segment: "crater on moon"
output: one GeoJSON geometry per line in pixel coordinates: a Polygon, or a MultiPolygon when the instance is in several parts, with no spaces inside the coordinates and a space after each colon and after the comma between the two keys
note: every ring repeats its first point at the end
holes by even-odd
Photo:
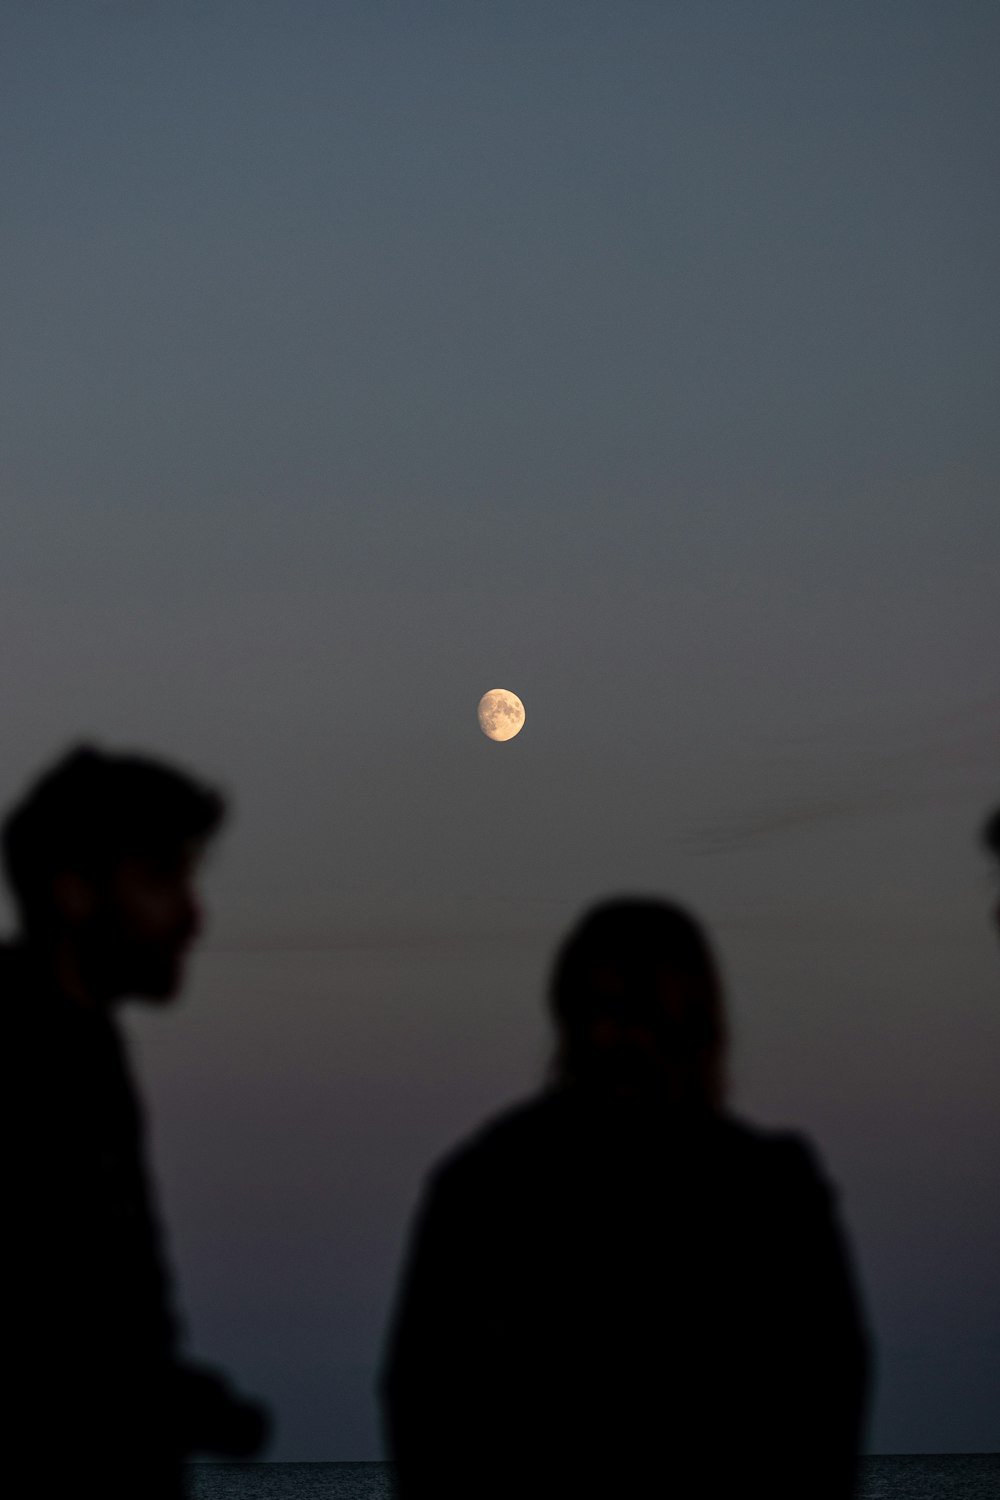
{"type": "Polygon", "coordinates": [[[491,689],[483,695],[478,706],[478,719],[481,730],[491,739],[498,741],[506,741],[518,734],[523,726],[525,718],[524,706],[516,694],[503,689],[491,689]]]}

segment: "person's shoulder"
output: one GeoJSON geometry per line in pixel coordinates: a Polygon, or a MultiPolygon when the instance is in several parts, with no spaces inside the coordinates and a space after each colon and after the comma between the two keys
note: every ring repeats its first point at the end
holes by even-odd
{"type": "Polygon", "coordinates": [[[24,968],[23,955],[20,948],[9,942],[1,942],[0,947],[0,992],[6,996],[24,987],[24,968]]]}
{"type": "Polygon", "coordinates": [[[431,1170],[430,1182],[437,1189],[450,1189],[471,1181],[482,1181],[518,1168],[535,1159],[545,1143],[559,1133],[562,1112],[556,1095],[542,1094],[510,1106],[490,1118],[448,1151],[431,1170]]]}
{"type": "Polygon", "coordinates": [[[50,1001],[57,992],[54,984],[39,953],[22,941],[14,940],[0,944],[0,1000],[5,1008],[7,1019],[13,1019],[18,1012],[30,1021],[43,1010],[51,1009],[50,1001]]]}
{"type": "Polygon", "coordinates": [[[719,1121],[720,1137],[734,1164],[746,1172],[770,1181],[777,1192],[793,1192],[827,1198],[832,1195],[832,1187],[817,1150],[805,1135],[798,1131],[785,1128],[766,1128],[734,1116],[725,1115],[719,1121]]]}
{"type": "Polygon", "coordinates": [[[0,944],[0,1013],[3,1017],[4,1030],[13,1046],[15,1038],[27,1040],[34,1031],[37,1011],[35,976],[26,954],[17,944],[0,944]]]}
{"type": "Polygon", "coordinates": [[[483,1163],[536,1147],[541,1136],[547,1136],[556,1128],[559,1115],[558,1102],[553,1095],[542,1094],[513,1104],[489,1118],[461,1141],[442,1159],[441,1170],[458,1168],[470,1161],[483,1163]]]}

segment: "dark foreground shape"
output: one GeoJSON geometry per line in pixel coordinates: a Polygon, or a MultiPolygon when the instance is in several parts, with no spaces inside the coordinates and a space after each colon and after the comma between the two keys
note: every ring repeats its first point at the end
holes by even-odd
{"type": "MultiPolygon", "coordinates": [[[[998,873],[1000,873],[1000,805],[989,816],[983,828],[983,841],[986,848],[993,856],[996,863],[998,873]]],[[[994,914],[996,925],[1000,930],[1000,902],[998,902],[995,909],[994,914]]]]}
{"type": "Polygon", "coordinates": [[[721,1016],[705,1027],[694,1013],[718,997],[709,971],[678,986],[665,983],[662,952],[644,976],[634,949],[616,974],[602,953],[596,986],[583,982],[583,1021],[574,1034],[556,984],[563,1065],[559,1086],[497,1121],[446,1161],[430,1181],[405,1274],[385,1374],[385,1412],[403,1500],[520,1497],[734,1496],[757,1491],[773,1500],[842,1500],[853,1491],[864,1404],[866,1354],[858,1302],[828,1186],[807,1145],[796,1136],[755,1131],[710,1103],[718,1073],[706,1063],[721,1048],[721,1016]],[[667,1016],[663,1024],[645,1010],[644,994],[667,1016]]]}
{"type": "Polygon", "coordinates": [[[250,1456],[262,1442],[266,1424],[258,1406],[239,1400],[221,1378],[182,1360],[145,1161],[144,1130],[114,1011],[126,995],[164,1004],[175,996],[199,921],[192,883],[198,851],[221,817],[221,802],[178,773],[154,763],[84,751],[69,757],[37,786],[5,826],[6,869],[23,917],[21,941],[0,953],[0,997],[4,1158],[2,1263],[8,1384],[2,1405],[4,1458],[13,1493],[128,1500],[180,1500],[183,1460],[197,1450],[250,1456]]]}

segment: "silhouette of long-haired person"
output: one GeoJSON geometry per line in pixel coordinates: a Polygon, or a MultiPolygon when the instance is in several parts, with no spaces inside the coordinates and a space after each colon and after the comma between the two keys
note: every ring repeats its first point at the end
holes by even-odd
{"type": "Polygon", "coordinates": [[[115,1015],[122,1000],[135,998],[162,1005],[176,997],[200,918],[194,882],[201,854],[224,818],[222,797],[187,775],[151,759],[83,747],[71,752],[36,782],[2,827],[5,870],[21,923],[17,939],[0,951],[0,991],[5,1039],[3,1091],[5,1107],[4,1237],[6,1394],[0,1401],[5,1420],[5,1461],[24,1460],[29,1477],[14,1489],[139,1500],[178,1500],[184,1492],[182,1462],[196,1450],[250,1457],[264,1440],[267,1419],[258,1404],[239,1398],[220,1375],[183,1360],[145,1157],[143,1119],[115,1015]]]}
{"type": "Polygon", "coordinates": [[[851,1266],[827,1181],[807,1143],[796,1134],[766,1132],[739,1121],[724,1109],[726,1019],[716,966],[702,930],[683,910],[656,899],[619,899],[595,907],[569,936],[555,963],[550,1004],[558,1039],[550,1088],[496,1120],[449,1155],[430,1177],[404,1271],[383,1372],[386,1426],[403,1500],[456,1500],[461,1497],[718,1497],[755,1492],[768,1497],[847,1497],[853,1489],[866,1400],[867,1339],[851,1266]]]}

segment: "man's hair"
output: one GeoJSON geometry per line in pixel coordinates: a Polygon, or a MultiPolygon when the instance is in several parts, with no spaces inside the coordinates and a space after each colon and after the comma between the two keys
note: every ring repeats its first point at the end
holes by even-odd
{"type": "Polygon", "coordinates": [[[1000,805],[989,816],[983,829],[983,840],[986,847],[992,854],[1000,858],[1000,805]]]}
{"type": "Polygon", "coordinates": [[[226,813],[223,796],[183,772],[140,754],[112,754],[84,745],[69,752],[37,780],[7,817],[2,832],[4,870],[26,929],[39,924],[51,911],[53,877],[61,870],[72,869],[97,879],[107,876],[124,857],[167,859],[178,856],[188,842],[204,843],[217,831],[226,813]]]}

